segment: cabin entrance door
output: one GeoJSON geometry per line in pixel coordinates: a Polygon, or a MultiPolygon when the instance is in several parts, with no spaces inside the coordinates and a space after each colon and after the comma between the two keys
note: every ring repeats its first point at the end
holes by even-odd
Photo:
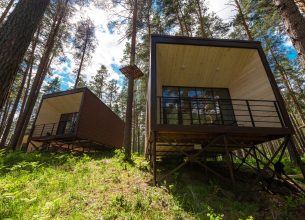
{"type": "Polygon", "coordinates": [[[61,115],[60,120],[58,124],[57,133],[55,134],[60,135],[72,133],[75,131],[75,128],[78,117],[78,112],[73,112],[75,113],[66,113],[61,115]]]}

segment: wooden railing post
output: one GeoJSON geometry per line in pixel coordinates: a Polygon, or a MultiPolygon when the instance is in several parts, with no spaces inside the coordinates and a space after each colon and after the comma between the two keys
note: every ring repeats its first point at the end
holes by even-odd
{"type": "Polygon", "coordinates": [[[43,124],[42,130],[40,136],[42,136],[45,126],[45,124],[43,124]]]}
{"type": "Polygon", "coordinates": [[[253,117],[249,103],[249,102],[247,99],[246,102],[249,113],[251,121],[253,127],[255,127],[255,123],[254,122],[253,117]]]}
{"type": "Polygon", "coordinates": [[[275,101],[273,102],[278,116],[282,127],[284,127],[285,126],[283,120],[281,113],[279,110],[278,104],[277,101],[275,101]]]}
{"type": "Polygon", "coordinates": [[[51,131],[51,135],[53,135],[53,131],[55,126],[55,123],[53,123],[52,130],[51,131]]]}

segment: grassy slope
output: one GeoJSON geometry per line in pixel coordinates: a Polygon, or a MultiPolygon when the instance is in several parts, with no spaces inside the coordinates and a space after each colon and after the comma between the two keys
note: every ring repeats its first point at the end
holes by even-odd
{"type": "MultiPolygon", "coordinates": [[[[0,219],[10,218],[15,219],[124,219],[223,219],[250,219],[262,215],[260,205],[254,202],[237,202],[229,193],[225,193],[217,184],[204,184],[197,180],[191,180],[187,177],[172,184],[167,188],[163,187],[152,187],[149,183],[151,176],[148,171],[148,164],[142,157],[133,156],[134,164],[124,163],[120,152],[92,156],[84,155],[79,156],[70,154],[32,153],[27,154],[19,152],[6,155],[0,153],[0,219]]],[[[275,211],[277,216],[288,217],[288,207],[281,207],[281,212],[275,211]]],[[[263,216],[273,215],[270,211],[263,216]]],[[[290,206],[295,206],[293,201],[290,206]]]]}

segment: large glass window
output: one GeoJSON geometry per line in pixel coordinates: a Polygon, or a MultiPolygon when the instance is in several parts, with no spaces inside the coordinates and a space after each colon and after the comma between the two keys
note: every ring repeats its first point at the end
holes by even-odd
{"type": "Polygon", "coordinates": [[[171,87],[167,86],[163,88],[163,93],[161,109],[162,112],[161,117],[161,121],[165,124],[181,124],[185,125],[200,124],[214,124],[231,125],[235,125],[235,118],[231,100],[230,101],[230,97],[229,90],[225,88],[200,88],[178,87],[171,87]]]}
{"type": "Polygon", "coordinates": [[[75,113],[66,113],[61,115],[60,120],[58,124],[57,132],[57,135],[65,134],[69,134],[75,132],[75,128],[78,118],[78,112],[73,112],[75,113]]]}

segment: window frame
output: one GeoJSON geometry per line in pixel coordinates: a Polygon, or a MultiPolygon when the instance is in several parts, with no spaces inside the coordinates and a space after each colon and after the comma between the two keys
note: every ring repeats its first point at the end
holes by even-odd
{"type": "MultiPolygon", "coordinates": [[[[225,109],[227,110],[231,110],[232,112],[232,124],[236,123],[236,118],[229,89],[228,88],[214,87],[204,87],[182,86],[175,86],[163,85],[162,88],[162,97],[161,95],[162,104],[160,101],[160,120],[162,124],[168,124],[167,120],[168,122],[167,114],[162,107],[163,106],[165,102],[164,101],[168,98],[172,98],[173,100],[177,99],[178,101],[177,124],[180,125],[187,125],[183,123],[183,114],[181,108],[181,99],[189,98],[191,99],[189,100],[194,99],[196,100],[197,112],[197,120],[199,125],[217,124],[218,125],[226,125],[224,119],[223,120],[224,114],[221,112],[224,111],[220,108],[220,104],[219,101],[224,100],[229,100],[229,105],[233,108],[231,109],[225,109]],[[210,90],[212,95],[211,100],[213,104],[215,112],[216,119],[211,123],[202,122],[199,105],[199,100],[202,99],[206,99],[198,96],[198,91],[200,90],[203,92],[205,90],[210,90]],[[221,99],[223,98],[216,99],[215,96],[215,90],[223,90],[227,92],[228,98],[226,99],[221,99]],[[181,94],[181,90],[184,89],[195,90],[195,96],[193,97],[182,97],[181,94]],[[172,97],[168,96],[164,96],[164,90],[168,88],[173,88],[177,90],[178,96],[174,96],[172,97]],[[219,113],[217,113],[217,106],[218,106],[219,110],[219,113]],[[219,104],[217,105],[216,106],[216,102],[219,104]]],[[[193,115],[192,111],[193,109],[191,106],[190,111],[190,125],[194,125],[193,115]]]]}

